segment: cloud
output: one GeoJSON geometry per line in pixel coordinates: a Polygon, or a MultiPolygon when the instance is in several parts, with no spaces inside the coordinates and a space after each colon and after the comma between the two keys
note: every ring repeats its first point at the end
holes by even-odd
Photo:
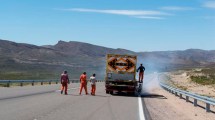
{"type": "Polygon", "coordinates": [[[208,1],[204,3],[203,6],[208,8],[212,8],[215,9],[215,1],[208,1]]]}
{"type": "Polygon", "coordinates": [[[70,9],[63,9],[61,10],[70,11],[84,12],[88,12],[101,13],[111,14],[124,15],[132,16],[137,15],[170,15],[170,14],[163,12],[158,11],[154,11],[138,10],[103,10],[91,9],[77,8],[74,8],[70,9]]]}
{"type": "Polygon", "coordinates": [[[106,14],[122,15],[129,16],[131,16],[136,18],[147,19],[164,19],[160,16],[168,16],[173,15],[165,12],[152,10],[117,10],[111,9],[107,10],[93,9],[77,8],[72,8],[70,9],[57,9],[59,10],[68,11],[83,12],[99,13],[106,14]]]}
{"type": "Polygon", "coordinates": [[[162,17],[158,17],[148,16],[136,16],[136,18],[147,19],[158,19],[156,20],[166,19],[162,17]]]}
{"type": "Polygon", "coordinates": [[[165,6],[167,7],[162,7],[159,9],[164,10],[168,10],[181,11],[193,10],[194,8],[189,7],[185,7],[171,6],[165,6]]]}

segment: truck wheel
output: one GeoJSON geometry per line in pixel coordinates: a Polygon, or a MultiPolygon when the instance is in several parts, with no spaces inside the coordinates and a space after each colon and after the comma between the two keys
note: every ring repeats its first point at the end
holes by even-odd
{"type": "Polygon", "coordinates": [[[111,96],[113,93],[113,91],[110,91],[111,96]]]}
{"type": "Polygon", "coordinates": [[[106,91],[106,94],[109,94],[109,91],[106,91]]]}

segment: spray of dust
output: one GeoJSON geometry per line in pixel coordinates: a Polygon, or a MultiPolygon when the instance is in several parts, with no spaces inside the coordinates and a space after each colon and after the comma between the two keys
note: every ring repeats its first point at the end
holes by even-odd
{"type": "Polygon", "coordinates": [[[160,82],[158,78],[158,73],[155,72],[154,74],[150,74],[146,75],[143,82],[142,89],[143,91],[141,92],[145,93],[149,93],[154,92],[152,91],[158,88],[160,88],[159,82],[160,82]]]}
{"type": "MultiPolygon", "coordinates": [[[[159,64],[158,65],[158,60],[155,61],[150,58],[142,57],[138,57],[138,62],[137,67],[142,63],[143,65],[146,69],[144,75],[144,79],[142,85],[142,93],[145,94],[149,93],[153,93],[153,89],[154,90],[158,88],[160,88],[159,82],[160,84],[159,73],[163,70],[161,69],[166,67],[159,64]]],[[[137,80],[139,77],[138,73],[136,76],[137,80]]]]}

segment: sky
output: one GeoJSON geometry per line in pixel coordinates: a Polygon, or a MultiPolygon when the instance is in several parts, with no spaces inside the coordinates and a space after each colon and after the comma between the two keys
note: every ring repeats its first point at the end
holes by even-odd
{"type": "Polygon", "coordinates": [[[27,43],[37,45],[55,45],[59,40],[68,41],[79,41],[112,48],[121,48],[131,50],[136,52],[151,51],[183,50],[188,49],[194,49],[215,50],[215,0],[0,0],[0,39],[13,41],[19,43],[27,43]]]}

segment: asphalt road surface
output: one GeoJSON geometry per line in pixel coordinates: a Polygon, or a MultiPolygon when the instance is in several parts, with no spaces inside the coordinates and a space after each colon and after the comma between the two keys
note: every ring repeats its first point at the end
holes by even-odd
{"type": "MultiPolygon", "coordinates": [[[[0,120],[173,120],[214,120],[215,113],[206,113],[204,109],[200,107],[193,107],[192,104],[178,98],[159,87],[159,82],[155,73],[154,75],[150,75],[144,78],[143,88],[143,92],[139,95],[134,96],[123,94],[118,94],[110,95],[105,93],[105,88],[104,83],[97,83],[96,96],[86,95],[84,91],[82,91],[82,95],[79,95],[79,83],[73,83],[69,85],[69,90],[67,95],[60,94],[60,84],[56,85],[52,85],[15,87],[6,88],[0,87],[0,120]]],[[[88,91],[90,94],[90,88],[88,85],[88,91]]],[[[213,111],[215,108],[212,107],[213,111]]]]}
{"type": "MultiPolygon", "coordinates": [[[[74,83],[69,85],[68,95],[61,95],[59,89],[61,84],[55,85],[33,86],[16,87],[6,88],[0,88],[0,120],[139,120],[143,120],[150,116],[145,117],[143,112],[147,112],[144,102],[137,96],[130,96],[123,94],[110,95],[105,93],[104,83],[97,83],[96,96],[86,95],[83,90],[81,95],[79,95],[79,83],[74,83]]],[[[90,90],[90,87],[87,88],[90,90]]]]}

